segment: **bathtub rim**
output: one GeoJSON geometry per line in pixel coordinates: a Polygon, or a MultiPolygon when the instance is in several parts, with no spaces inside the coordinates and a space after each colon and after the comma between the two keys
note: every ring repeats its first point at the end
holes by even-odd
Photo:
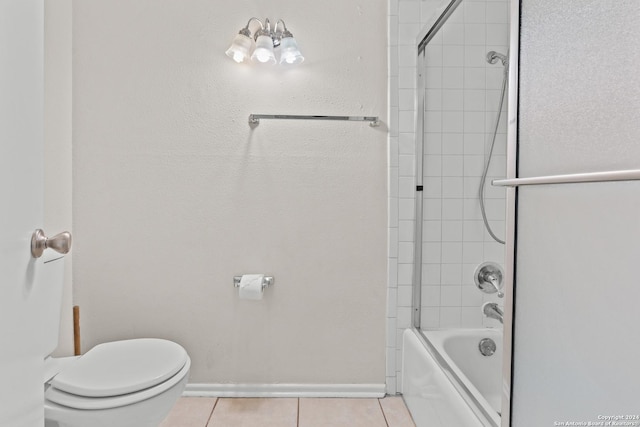
{"type": "MultiPolygon", "coordinates": [[[[412,326],[411,330],[426,349],[430,356],[434,358],[445,375],[481,423],[488,427],[500,427],[501,423],[501,417],[488,413],[483,404],[476,399],[476,394],[474,394],[459,376],[461,372],[451,366],[448,359],[439,352],[435,345],[431,343],[422,330],[412,326]]],[[[480,330],[489,329],[493,331],[498,331],[498,329],[490,328],[465,328],[465,330],[480,330]]],[[[433,329],[428,331],[447,331],[447,329],[433,329]]],[[[477,388],[475,393],[480,394],[477,388]]]]}

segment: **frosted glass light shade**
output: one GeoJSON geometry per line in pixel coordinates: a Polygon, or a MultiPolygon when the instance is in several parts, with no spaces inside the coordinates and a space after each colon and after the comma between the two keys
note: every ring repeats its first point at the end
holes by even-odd
{"type": "Polygon", "coordinates": [[[297,64],[303,62],[304,58],[298,48],[297,43],[293,37],[286,37],[281,40],[280,48],[281,52],[280,57],[280,64],[297,64]]]}
{"type": "Polygon", "coordinates": [[[262,35],[257,38],[256,43],[256,47],[251,57],[252,61],[257,61],[263,63],[276,63],[273,47],[273,42],[270,36],[262,35]]]}
{"type": "Polygon", "coordinates": [[[231,46],[227,49],[226,54],[228,56],[236,62],[240,63],[248,59],[251,51],[254,46],[254,42],[252,38],[240,33],[236,35],[232,42],[231,46]]]}

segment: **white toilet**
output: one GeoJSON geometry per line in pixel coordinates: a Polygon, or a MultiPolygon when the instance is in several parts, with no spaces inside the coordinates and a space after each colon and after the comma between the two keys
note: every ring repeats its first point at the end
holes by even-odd
{"type": "Polygon", "coordinates": [[[36,286],[42,285],[40,294],[43,310],[45,354],[45,427],[157,427],[166,416],[182,393],[187,383],[190,366],[190,359],[184,348],[173,342],[160,339],[137,339],[111,342],[98,345],[80,357],[54,358],[48,356],[57,347],[63,280],[64,256],[46,253],[43,257],[44,263],[38,274],[36,286]]]}

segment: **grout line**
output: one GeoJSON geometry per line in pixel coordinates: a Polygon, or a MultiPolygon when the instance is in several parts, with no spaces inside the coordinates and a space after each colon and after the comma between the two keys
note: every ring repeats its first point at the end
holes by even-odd
{"type": "Polygon", "coordinates": [[[383,416],[383,418],[387,427],[389,427],[389,424],[385,413],[381,403],[381,399],[377,399],[383,416]]]}
{"type": "Polygon", "coordinates": [[[207,427],[211,420],[213,416],[213,413],[217,405],[220,400],[220,398],[218,397],[215,402],[211,410],[211,412],[204,427],[207,427]]]}
{"type": "Polygon", "coordinates": [[[297,398],[297,411],[296,426],[299,427],[300,417],[300,398],[297,398]]]}

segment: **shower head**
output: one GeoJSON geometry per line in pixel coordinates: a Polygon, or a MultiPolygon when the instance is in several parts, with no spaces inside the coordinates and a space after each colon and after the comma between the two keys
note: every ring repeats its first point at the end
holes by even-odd
{"type": "Polygon", "coordinates": [[[491,64],[495,64],[499,59],[502,63],[502,65],[506,67],[508,63],[508,56],[494,51],[491,51],[487,53],[486,58],[487,62],[491,64]]]}

